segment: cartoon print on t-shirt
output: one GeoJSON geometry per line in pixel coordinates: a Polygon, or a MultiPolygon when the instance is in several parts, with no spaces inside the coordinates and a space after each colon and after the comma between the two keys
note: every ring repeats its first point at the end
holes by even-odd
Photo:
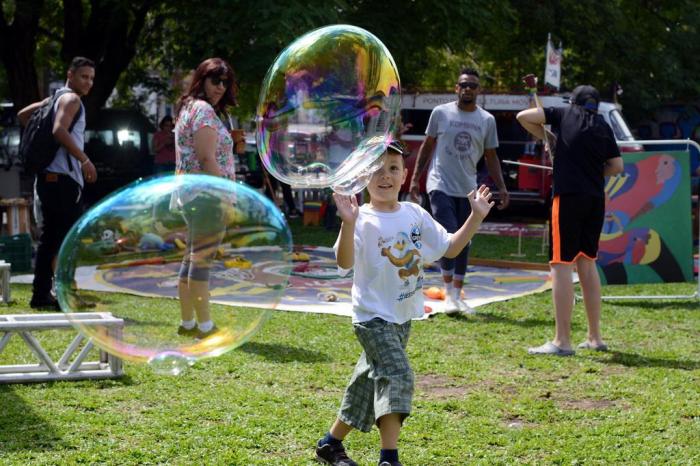
{"type": "Polygon", "coordinates": [[[421,271],[419,266],[421,254],[406,233],[401,232],[397,236],[395,240],[388,246],[381,247],[381,255],[387,257],[390,263],[399,268],[398,275],[402,280],[414,275],[419,276],[421,271]]]}
{"type": "Polygon", "coordinates": [[[465,131],[461,131],[454,136],[452,147],[448,146],[446,148],[447,153],[452,156],[459,158],[460,160],[464,160],[468,158],[471,153],[472,149],[472,137],[469,133],[465,131]]]}

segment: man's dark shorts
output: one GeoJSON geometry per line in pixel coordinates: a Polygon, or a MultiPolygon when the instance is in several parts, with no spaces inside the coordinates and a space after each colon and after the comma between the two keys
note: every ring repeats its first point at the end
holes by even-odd
{"type": "Polygon", "coordinates": [[[605,207],[604,198],[590,195],[568,194],[554,196],[552,206],[550,232],[550,264],[566,263],[572,263],[581,256],[596,260],[601,231],[604,219],[605,207]]]}

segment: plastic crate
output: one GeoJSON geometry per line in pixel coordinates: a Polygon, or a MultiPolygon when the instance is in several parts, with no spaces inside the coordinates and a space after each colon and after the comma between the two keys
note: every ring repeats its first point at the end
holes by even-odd
{"type": "Polygon", "coordinates": [[[28,233],[9,236],[0,236],[0,259],[10,263],[12,272],[26,272],[31,271],[32,266],[31,261],[32,254],[31,241],[31,237],[28,233]]]}

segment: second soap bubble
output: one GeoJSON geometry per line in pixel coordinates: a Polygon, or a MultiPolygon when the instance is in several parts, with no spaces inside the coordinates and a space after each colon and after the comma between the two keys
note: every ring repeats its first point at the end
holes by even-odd
{"type": "Polygon", "coordinates": [[[98,347],[126,361],[149,364],[157,373],[179,374],[197,360],[218,356],[243,344],[259,330],[284,293],[290,272],[291,233],[284,217],[269,199],[251,188],[220,177],[190,174],[155,178],[136,182],[104,199],[88,211],[71,229],[60,249],[57,272],[57,297],[69,320],[98,347]],[[108,328],[95,321],[107,312],[124,323],[120,328],[108,328]],[[205,322],[212,324],[209,328],[201,328],[205,322]],[[153,300],[157,297],[176,299],[153,300]]]}

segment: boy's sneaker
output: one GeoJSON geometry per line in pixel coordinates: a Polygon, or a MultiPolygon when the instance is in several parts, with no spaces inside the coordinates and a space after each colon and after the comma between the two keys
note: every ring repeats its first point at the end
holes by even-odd
{"type": "Polygon", "coordinates": [[[316,447],[316,457],[319,462],[335,466],[359,466],[356,462],[349,458],[342,444],[333,445],[327,442],[326,444],[316,447]]]}
{"type": "Polygon", "coordinates": [[[379,466],[402,466],[402,464],[398,461],[390,462],[386,461],[382,461],[384,462],[379,463],[379,466]]]}
{"type": "Polygon", "coordinates": [[[451,293],[446,293],[445,299],[445,303],[444,312],[449,315],[457,314],[461,312],[458,302],[455,298],[451,293]]]}

